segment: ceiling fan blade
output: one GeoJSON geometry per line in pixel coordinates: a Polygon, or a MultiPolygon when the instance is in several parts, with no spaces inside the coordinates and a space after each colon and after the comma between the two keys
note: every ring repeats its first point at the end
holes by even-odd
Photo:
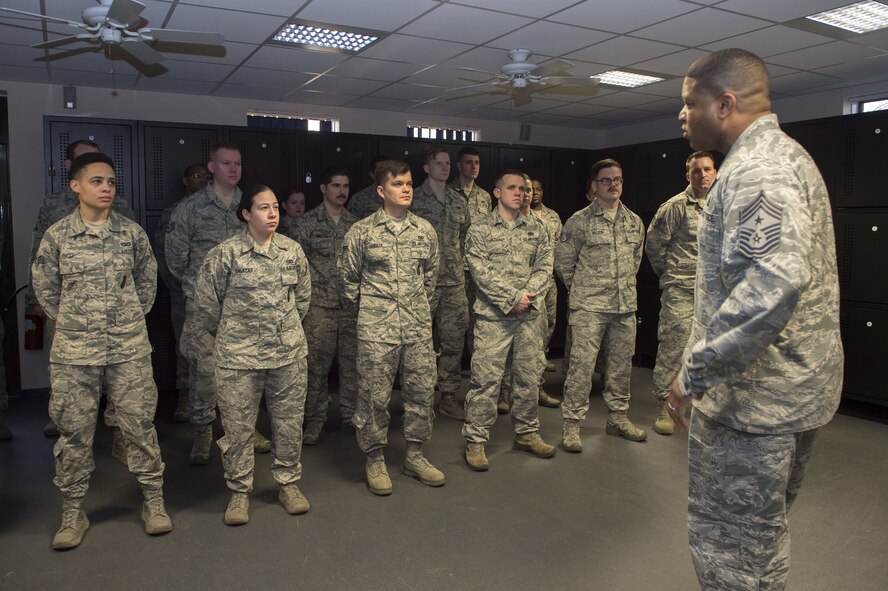
{"type": "Polygon", "coordinates": [[[457,67],[453,69],[455,69],[486,74],[491,77],[500,78],[508,77],[501,73],[493,72],[488,71],[474,68],[466,67],[457,67]]]}
{"type": "Polygon", "coordinates": [[[40,49],[49,49],[64,45],[76,41],[94,39],[95,36],[88,34],[82,34],[80,35],[76,35],[59,38],[49,41],[33,45],[30,47],[40,49]]]}
{"type": "Polygon", "coordinates": [[[149,65],[154,65],[159,63],[166,59],[163,55],[153,49],[141,41],[131,41],[125,40],[119,45],[120,49],[129,54],[144,64],[149,65]]]}
{"type": "Polygon", "coordinates": [[[43,15],[4,7],[0,7],[0,11],[14,13],[32,17],[43,20],[62,23],[79,28],[88,28],[84,23],[72,21],[66,19],[43,15]]]}
{"type": "Polygon", "coordinates": [[[520,107],[532,103],[531,92],[513,92],[512,95],[513,105],[516,107],[520,107]]]}
{"type": "Polygon", "coordinates": [[[597,77],[577,76],[549,76],[546,78],[546,82],[550,81],[557,84],[567,84],[579,86],[597,86],[601,80],[597,77]]]}
{"type": "Polygon", "coordinates": [[[147,7],[140,2],[133,0],[114,0],[108,10],[106,18],[129,27],[136,25],[139,21],[141,12],[147,7]]]}
{"type": "Polygon", "coordinates": [[[495,86],[499,83],[496,82],[477,82],[477,83],[469,85],[454,88],[446,89],[445,92],[455,92],[463,90],[466,90],[483,86],[489,86],[487,85],[495,86]]]}
{"type": "Polygon", "coordinates": [[[101,44],[91,44],[86,46],[81,47],[65,51],[48,53],[47,55],[37,58],[33,61],[50,62],[67,58],[86,53],[94,53],[102,50],[101,44]]]}
{"type": "Polygon", "coordinates": [[[589,97],[598,95],[599,88],[595,86],[588,86],[563,84],[561,85],[545,86],[536,92],[543,95],[550,94],[589,97]]]}
{"type": "Polygon", "coordinates": [[[542,65],[535,70],[534,69],[533,75],[542,77],[554,75],[560,72],[565,72],[575,66],[575,64],[566,60],[556,59],[542,65]]]}
{"type": "Polygon", "coordinates": [[[498,90],[494,90],[483,92],[474,93],[455,96],[450,97],[444,100],[447,102],[463,99],[471,98],[479,96],[494,95],[504,95],[509,93],[504,90],[500,89],[498,90]]]}
{"type": "Polygon", "coordinates": [[[225,40],[223,35],[219,33],[168,29],[159,29],[143,28],[138,31],[139,36],[144,40],[149,41],[159,41],[187,43],[205,45],[224,45],[225,40]]]}

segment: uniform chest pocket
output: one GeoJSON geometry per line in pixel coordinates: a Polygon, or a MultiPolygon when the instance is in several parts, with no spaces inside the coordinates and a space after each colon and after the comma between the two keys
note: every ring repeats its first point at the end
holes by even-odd
{"type": "Polygon", "coordinates": [[[259,286],[260,282],[259,273],[236,270],[235,271],[232,276],[230,284],[230,288],[255,288],[259,286]]]}
{"type": "Polygon", "coordinates": [[[379,246],[371,246],[366,251],[366,258],[370,263],[381,264],[387,261],[390,255],[390,249],[381,245],[379,246]]]}
{"type": "Polygon", "coordinates": [[[586,235],[586,244],[593,246],[600,246],[612,244],[613,242],[612,234],[608,231],[594,231],[590,230],[586,235]]]}
{"type": "Polygon", "coordinates": [[[415,246],[408,248],[408,257],[412,259],[420,259],[420,260],[428,258],[429,252],[428,247],[422,246],[415,246]]]}
{"type": "Polygon", "coordinates": [[[59,271],[63,278],[70,279],[76,279],[82,276],[88,272],[97,269],[102,263],[101,254],[89,256],[91,255],[67,257],[62,257],[59,262],[59,271]]]}
{"type": "Polygon", "coordinates": [[[623,238],[624,242],[629,244],[636,245],[642,241],[642,235],[637,226],[626,224],[623,229],[623,238]]]}
{"type": "Polygon", "coordinates": [[[284,286],[291,287],[296,285],[299,281],[299,276],[297,272],[293,270],[283,270],[281,273],[281,284],[284,286]]]}

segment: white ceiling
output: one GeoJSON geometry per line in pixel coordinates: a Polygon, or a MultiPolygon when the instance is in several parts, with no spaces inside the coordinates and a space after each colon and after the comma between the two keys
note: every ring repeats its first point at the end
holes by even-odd
{"type": "MultiPolygon", "coordinates": [[[[249,4],[241,0],[141,0],[148,6],[142,14],[152,27],[220,32],[226,37],[225,50],[206,55],[183,53],[170,44],[156,47],[166,55],[165,72],[146,75],[120,56],[86,52],[57,59],[76,45],[49,50],[33,49],[29,46],[73,33],[72,27],[0,13],[0,80],[36,82],[208,95],[404,112],[408,119],[415,114],[431,114],[603,129],[656,118],[679,111],[680,78],[691,62],[711,50],[739,46],[761,55],[771,68],[773,99],[888,80],[888,30],[844,39],[794,28],[793,21],[810,13],[847,4],[852,0],[633,0],[607,3],[593,0],[385,0],[259,0],[249,4]],[[534,97],[532,104],[515,107],[507,94],[477,94],[487,88],[448,92],[487,76],[459,68],[495,71],[508,60],[506,50],[520,47],[532,49],[534,64],[560,58],[576,63],[570,74],[587,76],[618,67],[663,74],[668,80],[632,91],[603,86],[596,97],[548,92],[534,97]],[[390,34],[356,56],[273,46],[266,42],[289,17],[383,31],[390,34]]],[[[80,11],[93,0],[0,0],[1,6],[80,21],[80,11]]]]}

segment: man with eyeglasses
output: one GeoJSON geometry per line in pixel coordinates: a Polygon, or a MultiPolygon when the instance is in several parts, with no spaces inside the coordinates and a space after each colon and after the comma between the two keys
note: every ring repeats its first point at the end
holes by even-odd
{"type": "Polygon", "coordinates": [[[209,177],[209,171],[204,163],[194,163],[185,168],[181,181],[185,189],[185,195],[164,209],[158,221],[154,236],[153,248],[158,267],[158,273],[170,294],[170,317],[175,339],[176,361],[176,388],[178,393],[177,404],[172,418],[176,422],[188,422],[189,418],[188,388],[189,390],[188,362],[182,353],[179,344],[185,317],[185,299],[181,284],[170,272],[166,261],[165,244],[166,230],[174,210],[187,197],[206,187],[209,177]]]}
{"type": "Polygon", "coordinates": [[[570,319],[573,335],[570,361],[564,387],[562,447],[568,452],[582,452],[579,424],[588,411],[594,361],[597,357],[603,340],[607,337],[608,349],[603,396],[608,410],[606,432],[611,435],[619,435],[631,441],[644,441],[647,433],[634,425],[627,417],[630,395],[631,361],[635,346],[637,297],[636,290],[636,275],[641,262],[645,230],[640,218],[620,202],[623,185],[622,166],[612,158],[597,162],[592,167],[586,195],[590,205],[576,213],[565,224],[555,253],[555,270],[569,291],[570,319]]]}

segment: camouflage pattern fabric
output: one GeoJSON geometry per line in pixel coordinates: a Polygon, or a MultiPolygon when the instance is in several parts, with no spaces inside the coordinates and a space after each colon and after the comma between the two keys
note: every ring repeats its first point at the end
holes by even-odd
{"type": "Polygon", "coordinates": [[[401,225],[390,219],[382,209],[354,224],[344,238],[338,266],[342,290],[341,295],[343,308],[358,315],[357,331],[359,340],[396,344],[416,343],[432,339],[432,325],[429,301],[433,297],[438,273],[439,259],[437,234],[428,222],[408,211],[401,225]]]}
{"type": "MultiPolygon", "coordinates": [[[[189,421],[195,425],[204,425],[212,423],[216,417],[216,397],[215,364],[213,356],[213,339],[203,331],[196,328],[189,330],[183,329],[180,339],[179,349],[187,359],[189,382],[188,390],[189,410],[189,421]]],[[[195,299],[186,297],[185,306],[186,329],[189,325],[187,319],[195,320],[191,325],[196,327],[195,299]]]]}
{"type": "Polygon", "coordinates": [[[364,219],[382,207],[382,199],[378,196],[376,182],[370,183],[370,185],[351,195],[346,205],[346,209],[358,220],[364,219]]]}
{"type": "Polygon", "coordinates": [[[358,340],[357,365],[358,373],[361,377],[358,388],[357,410],[354,416],[357,442],[363,452],[367,453],[386,447],[390,415],[388,410],[395,374],[399,372],[401,387],[401,401],[404,410],[402,429],[404,438],[409,442],[423,443],[430,438],[435,415],[433,409],[435,374],[435,357],[431,339],[403,344],[358,340]]]}
{"type": "Polygon", "coordinates": [[[339,377],[339,396],[340,416],[343,421],[350,420],[355,412],[359,379],[356,364],[357,337],[356,330],[357,320],[355,316],[345,312],[338,307],[332,308],[317,306],[312,303],[306,316],[302,322],[308,345],[308,388],[305,406],[305,421],[326,422],[329,401],[328,390],[328,377],[334,357],[338,359],[339,377]]]}
{"type": "Polygon", "coordinates": [[[489,440],[490,430],[497,418],[496,405],[503,377],[506,372],[506,360],[510,353],[513,358],[510,374],[511,390],[511,421],[516,434],[539,432],[538,393],[540,370],[543,361],[540,340],[539,324],[536,319],[514,320],[492,319],[480,316],[476,319],[475,332],[476,352],[472,359],[472,367],[470,388],[466,396],[465,412],[467,416],[461,433],[468,443],[483,443],[489,440]]]}
{"type": "Polygon", "coordinates": [[[469,226],[469,211],[465,198],[449,187],[445,187],[443,203],[435,194],[427,180],[415,190],[410,211],[429,222],[435,230],[438,238],[440,261],[437,286],[464,285],[464,248],[466,232],[469,226]]]}
{"type": "Polygon", "coordinates": [[[47,230],[32,267],[32,281],[36,297],[49,318],[57,323],[49,358],[52,363],[78,365],[107,366],[137,359],[152,352],[144,317],[153,305],[156,291],[157,267],[146,233],[137,224],[112,211],[105,225],[98,229],[86,227],[77,210],[47,230]]]}
{"type": "Polygon", "coordinates": [[[689,538],[695,570],[702,590],[713,591],[725,589],[783,591],[788,573],[790,554],[790,538],[786,514],[797,493],[819,429],[764,437],[726,427],[694,409],[691,416],[689,440],[689,483],[688,510],[689,538]]]}
{"type": "Polygon", "coordinates": [[[297,219],[290,222],[286,221],[283,215],[280,215],[279,220],[279,225],[275,231],[291,239],[295,239],[296,231],[300,223],[301,219],[297,219]]]}
{"type": "Polygon", "coordinates": [[[312,290],[311,299],[312,305],[338,309],[340,305],[338,283],[337,260],[345,234],[357,220],[349,211],[343,210],[338,223],[330,216],[323,204],[306,213],[295,230],[293,238],[300,244],[309,264],[312,290]]]}
{"type": "MultiPolygon", "coordinates": [[[[559,214],[550,208],[541,204],[541,210],[531,210],[536,217],[541,220],[548,232],[553,258],[563,227],[559,214]]],[[[545,351],[548,352],[549,342],[554,332],[555,326],[557,319],[557,288],[553,274],[550,278],[548,287],[546,293],[545,301],[547,321],[546,329],[547,331],[544,340],[545,351]]]]}
{"type": "Polygon", "coordinates": [[[430,302],[433,324],[433,341],[438,360],[438,389],[444,394],[454,394],[460,388],[462,380],[461,365],[466,333],[469,323],[468,305],[464,285],[439,286],[436,287],[430,302]]]}
{"type": "Polygon", "coordinates": [[[157,392],[153,378],[150,355],[139,358],[103,366],[74,365],[50,362],[50,378],[52,393],[49,404],[49,415],[58,428],[60,435],[54,447],[56,474],[53,481],[65,498],[80,498],[86,494],[91,474],[95,468],[92,451],[97,416],[103,383],[109,400],[115,404],[120,429],[126,443],[128,467],[144,489],[162,489],[164,467],[155,429],[152,422],[157,405],[157,392]]]}
{"type": "Polygon", "coordinates": [[[218,401],[224,435],[216,442],[221,451],[226,483],[233,492],[252,493],[255,456],[252,440],[261,398],[265,395],[272,431],[272,475],[276,483],[281,486],[295,483],[300,479],[302,471],[300,460],[302,443],[302,426],[306,389],[306,359],[301,357],[286,365],[270,369],[232,369],[217,367],[218,401]]]}
{"type": "Polygon", "coordinates": [[[661,290],[673,286],[679,287],[687,291],[693,291],[698,257],[697,234],[699,220],[706,202],[705,198],[697,199],[689,185],[685,191],[669,199],[659,207],[648,228],[645,251],[654,271],[658,276],[661,290]]]}
{"type": "Polygon", "coordinates": [[[450,183],[449,187],[462,196],[465,200],[468,207],[469,219],[470,224],[485,218],[492,210],[494,206],[493,201],[490,194],[475,183],[468,194],[461,188],[458,179],[450,183]]]}
{"type": "Polygon", "coordinates": [[[187,359],[182,353],[180,346],[180,342],[185,319],[185,299],[181,284],[170,272],[166,261],[165,248],[166,231],[173,211],[182,201],[177,201],[164,209],[158,221],[155,233],[153,246],[155,257],[157,261],[159,275],[170,294],[170,319],[174,333],[176,356],[176,389],[183,392],[189,388],[189,363],[187,359]]]}
{"type": "Polygon", "coordinates": [[[694,293],[674,285],[665,288],[662,293],[657,335],[659,342],[653,374],[653,393],[658,400],[665,400],[670,390],[672,382],[680,370],[684,350],[690,336],[693,322],[694,293]]]}

